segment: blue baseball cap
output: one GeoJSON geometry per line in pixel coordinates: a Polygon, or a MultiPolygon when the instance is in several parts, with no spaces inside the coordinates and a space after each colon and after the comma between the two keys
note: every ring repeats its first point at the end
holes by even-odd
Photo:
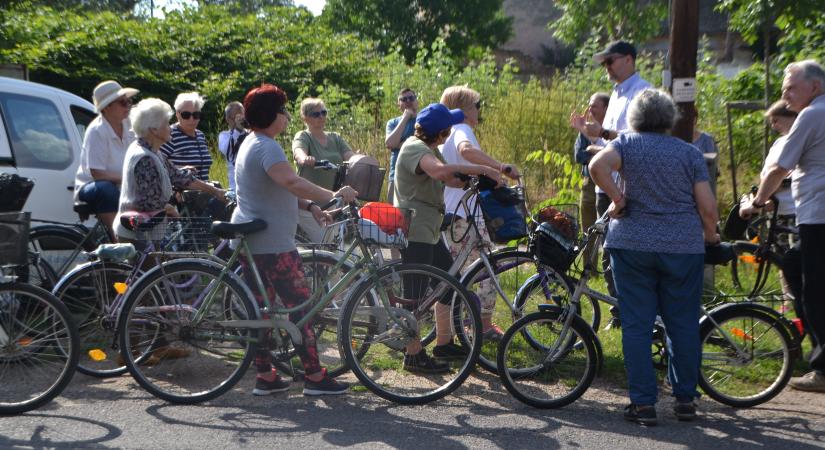
{"type": "Polygon", "coordinates": [[[464,122],[464,112],[460,109],[456,109],[450,110],[441,103],[433,103],[422,109],[417,115],[416,120],[416,124],[421,126],[427,134],[433,136],[445,129],[451,128],[454,125],[464,122]]]}

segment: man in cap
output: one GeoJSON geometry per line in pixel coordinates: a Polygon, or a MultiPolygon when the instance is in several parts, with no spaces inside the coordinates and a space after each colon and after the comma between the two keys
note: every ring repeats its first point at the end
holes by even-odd
{"type": "MultiPolygon", "coordinates": [[[[571,114],[570,123],[572,127],[578,130],[589,138],[594,145],[588,147],[588,151],[595,154],[605,146],[608,142],[629,129],[626,118],[628,106],[635,96],[645,89],[650,88],[651,84],[640,77],[635,67],[637,52],[633,45],[624,41],[613,41],[604,50],[594,55],[594,61],[604,67],[610,80],[616,83],[611,93],[607,109],[602,124],[594,120],[589,122],[586,117],[575,113],[571,114]]],[[[602,216],[611,203],[610,198],[596,185],[596,205],[598,216],[602,216]]],[[[605,278],[610,294],[615,297],[616,293],[613,283],[612,273],[609,269],[607,251],[603,255],[603,264],[605,268],[605,278]]],[[[619,325],[618,314],[614,307],[610,309],[614,316],[608,324],[608,328],[619,325]]],[[[614,173],[614,179],[618,180],[618,174],[614,173]]]]}
{"type": "Polygon", "coordinates": [[[811,371],[804,376],[792,378],[789,384],[792,388],[807,391],[825,392],[825,126],[825,69],[822,65],[812,60],[790,63],[785,69],[782,87],[782,97],[788,104],[788,109],[799,113],[786,138],[784,146],[777,162],[767,167],[767,176],[763,177],[757,193],[750,203],[740,209],[740,214],[744,219],[764,207],[771,197],[792,170],[792,192],[797,212],[796,221],[799,229],[802,276],[802,301],[804,324],[810,334],[814,344],[809,360],[811,371]]]}
{"type": "Polygon", "coordinates": [[[136,139],[128,119],[132,103],[131,98],[139,92],[137,89],[123,87],[115,81],[108,80],[98,84],[93,91],[93,102],[99,115],[90,123],[86,130],[75,181],[75,198],[90,205],[91,210],[106,227],[112,237],[112,223],[118,210],[123,163],[126,152],[130,144],[136,139]]]}

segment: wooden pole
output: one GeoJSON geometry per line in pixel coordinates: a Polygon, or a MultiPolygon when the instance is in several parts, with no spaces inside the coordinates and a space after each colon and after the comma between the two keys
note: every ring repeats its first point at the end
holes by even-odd
{"type": "MultiPolygon", "coordinates": [[[[671,87],[671,93],[679,88],[676,84],[676,80],[683,79],[693,79],[694,90],[696,88],[695,79],[696,75],[698,42],[698,32],[699,0],[672,0],[671,7],[672,15],[669,52],[671,79],[675,81],[671,87]]],[[[680,117],[674,127],[672,132],[673,136],[679,137],[689,143],[693,141],[693,126],[696,115],[694,100],[682,101],[677,100],[677,105],[680,113],[680,117]]]]}

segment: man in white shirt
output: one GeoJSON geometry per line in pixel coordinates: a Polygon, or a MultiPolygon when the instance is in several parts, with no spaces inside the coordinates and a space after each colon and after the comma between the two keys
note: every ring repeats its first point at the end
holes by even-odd
{"type": "MultiPolygon", "coordinates": [[[[570,120],[571,127],[575,128],[588,137],[594,145],[588,147],[588,151],[594,154],[601,150],[610,141],[622,133],[630,130],[626,119],[628,106],[635,96],[645,89],[651,87],[650,83],[640,77],[635,67],[637,52],[633,45],[624,41],[615,41],[607,45],[605,50],[594,55],[594,61],[604,67],[610,80],[615,83],[610,98],[603,122],[592,121],[588,122],[585,116],[572,113],[570,120]]],[[[611,203],[610,198],[596,185],[596,203],[597,213],[599,217],[605,212],[611,203]]],[[[603,265],[605,269],[605,278],[610,294],[615,297],[616,293],[613,283],[612,273],[609,268],[607,251],[603,255],[603,265]]],[[[620,325],[616,314],[607,327],[620,325]]],[[[613,177],[618,183],[618,173],[614,173],[613,177]]]]}
{"type": "Polygon", "coordinates": [[[93,100],[96,110],[100,114],[88,126],[85,135],[75,182],[75,198],[90,205],[92,211],[107,228],[112,236],[112,223],[118,210],[124,158],[129,145],[136,139],[128,119],[132,103],[131,98],[139,92],[137,89],[121,87],[119,83],[110,80],[101,83],[93,90],[93,100]]]}

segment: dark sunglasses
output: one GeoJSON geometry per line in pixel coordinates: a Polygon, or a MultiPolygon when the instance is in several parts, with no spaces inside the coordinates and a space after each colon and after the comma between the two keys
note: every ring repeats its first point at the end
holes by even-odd
{"type": "Polygon", "coordinates": [[[289,114],[287,110],[285,105],[283,105],[279,107],[276,112],[279,114],[283,114],[284,115],[289,116],[289,114]]]}
{"type": "Polygon", "coordinates": [[[411,95],[399,97],[398,100],[401,102],[411,102],[416,100],[417,98],[418,97],[414,94],[411,94],[411,95]]]}
{"type": "Polygon", "coordinates": [[[328,112],[325,108],[321,110],[308,113],[309,116],[313,118],[326,117],[328,113],[328,112]]]}
{"type": "Polygon", "coordinates": [[[201,111],[196,111],[192,112],[188,111],[181,111],[179,113],[182,119],[187,120],[192,119],[196,120],[200,120],[202,116],[202,115],[201,111]]]}
{"type": "Polygon", "coordinates": [[[117,103],[120,105],[124,107],[130,107],[132,106],[132,102],[131,99],[127,98],[123,98],[118,100],[117,100],[113,103],[117,103]]]}
{"type": "Polygon", "coordinates": [[[612,65],[619,57],[607,57],[609,58],[605,58],[601,63],[602,68],[603,67],[607,67],[612,65]]]}
{"type": "Polygon", "coordinates": [[[476,108],[476,109],[480,110],[483,104],[481,100],[478,101],[474,103],[474,105],[476,108]]]}

